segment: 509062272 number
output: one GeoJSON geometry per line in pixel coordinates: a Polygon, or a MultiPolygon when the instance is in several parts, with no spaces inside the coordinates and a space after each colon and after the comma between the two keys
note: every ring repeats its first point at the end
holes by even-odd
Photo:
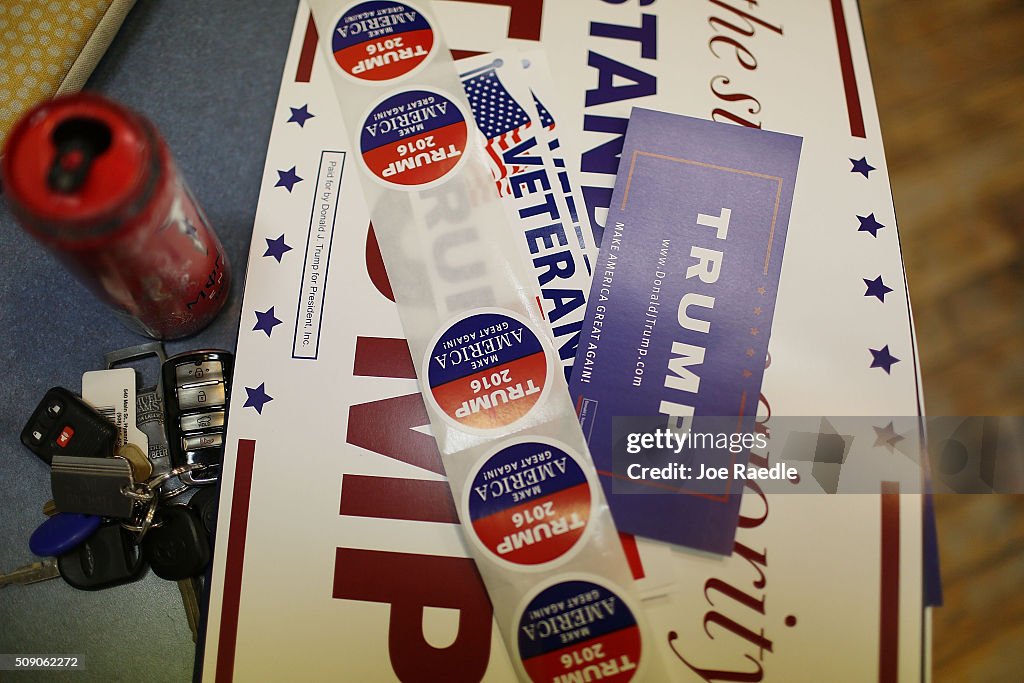
{"type": "Polygon", "coordinates": [[[85,667],[81,656],[45,655],[34,655],[24,656],[7,654],[9,655],[0,655],[0,670],[40,670],[63,669],[80,669],[85,667]]]}

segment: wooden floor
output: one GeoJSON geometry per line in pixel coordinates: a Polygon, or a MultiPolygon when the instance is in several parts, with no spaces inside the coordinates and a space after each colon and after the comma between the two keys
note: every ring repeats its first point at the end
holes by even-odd
{"type": "MultiPolygon", "coordinates": [[[[1019,0],[861,0],[862,11],[918,335],[927,411],[930,415],[1024,414],[1024,15],[1024,3],[1019,0]]],[[[947,605],[934,614],[934,680],[939,683],[1024,681],[1024,496],[943,496],[936,503],[947,605]]]]}

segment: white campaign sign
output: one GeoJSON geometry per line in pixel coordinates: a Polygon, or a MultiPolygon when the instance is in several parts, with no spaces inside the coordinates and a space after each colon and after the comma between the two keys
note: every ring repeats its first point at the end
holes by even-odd
{"type": "MultiPolygon", "coordinates": [[[[445,455],[480,445],[437,417],[441,402],[425,408],[415,379],[439,322],[495,282],[491,268],[472,267],[489,244],[452,221],[434,232],[381,236],[388,265],[397,249],[412,267],[385,272],[364,196],[376,207],[387,178],[361,179],[356,172],[357,132],[345,126],[305,3],[300,3],[274,121],[247,269],[203,663],[203,680],[514,680],[516,673],[471,557],[481,550],[465,536],[443,474],[435,435],[445,455]],[[319,225],[317,176],[327,155],[345,153],[325,274],[315,359],[301,349],[308,236],[319,225]],[[393,293],[416,297],[420,335],[407,343],[393,293]],[[282,183],[290,169],[302,180],[282,183]]],[[[553,105],[568,165],[581,181],[593,222],[602,224],[629,108],[635,105],[801,135],[804,141],[760,410],[777,415],[917,415],[920,401],[915,344],[880,133],[855,2],[783,0],[771,3],[534,0],[530,2],[432,2],[449,45],[463,50],[542,49],[554,78],[553,105]],[[880,277],[891,291],[883,299],[865,295],[864,280],[880,277]],[[859,218],[871,215],[881,227],[861,231],[859,218]]],[[[639,540],[646,577],[635,585],[645,600],[628,602],[648,620],[669,681],[923,680],[921,651],[927,649],[921,606],[921,504],[917,495],[759,496],[753,488],[744,499],[734,555],[725,559],[639,540]]],[[[544,335],[529,269],[509,274],[524,293],[485,305],[510,309],[544,335]]],[[[434,204],[394,200],[402,221],[427,223],[438,210],[459,207],[447,184],[434,185],[434,204]]],[[[391,91],[386,85],[361,104],[360,115],[391,91]]],[[[434,62],[425,60],[410,77],[420,83],[434,62]]],[[[449,99],[461,99],[454,69],[449,99]]],[[[323,3],[335,20],[344,3],[323,3]]],[[[470,477],[476,457],[457,476],[470,477]]]]}

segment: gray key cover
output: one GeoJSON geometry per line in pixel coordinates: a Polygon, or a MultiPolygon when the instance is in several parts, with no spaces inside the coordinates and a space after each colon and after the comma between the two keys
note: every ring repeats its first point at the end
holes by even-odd
{"type": "Polygon", "coordinates": [[[159,514],[160,526],[149,531],[142,541],[142,552],[155,574],[161,578],[174,581],[201,575],[210,561],[211,554],[208,535],[198,515],[190,508],[178,505],[171,505],[162,509],[159,514]]]}
{"type": "Polygon", "coordinates": [[[55,455],[52,460],[50,476],[53,499],[58,509],[64,512],[74,512],[114,518],[127,519],[132,517],[135,506],[134,501],[123,493],[124,489],[132,484],[131,466],[125,459],[113,457],[98,458],[55,455]]]}
{"type": "Polygon", "coordinates": [[[73,587],[82,590],[98,590],[132,582],[140,578],[145,572],[146,563],[129,533],[124,530],[118,522],[106,522],[98,528],[96,532],[75,549],[59,557],[56,563],[64,581],[73,587]]]}

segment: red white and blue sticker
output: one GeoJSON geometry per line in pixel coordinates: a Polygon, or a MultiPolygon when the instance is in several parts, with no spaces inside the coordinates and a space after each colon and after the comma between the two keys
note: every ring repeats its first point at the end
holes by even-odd
{"type": "Polygon", "coordinates": [[[422,375],[427,381],[427,397],[449,422],[468,431],[480,433],[506,428],[524,418],[540,401],[550,380],[550,368],[546,353],[538,335],[526,321],[510,311],[498,309],[477,309],[451,323],[436,337],[427,354],[422,375]]]}
{"type": "Polygon", "coordinates": [[[468,518],[476,540],[494,556],[513,565],[536,566],[569,557],[571,549],[583,546],[580,540],[587,529],[591,514],[592,497],[589,482],[578,460],[565,446],[548,441],[525,440],[504,446],[482,462],[466,489],[468,518]]]}
{"type": "Polygon", "coordinates": [[[356,4],[344,11],[336,23],[330,40],[335,61],[345,74],[361,81],[376,83],[391,81],[414,71],[429,58],[437,43],[435,32],[426,17],[409,3],[386,0],[375,0],[356,4]]]}
{"type": "Polygon", "coordinates": [[[467,119],[463,111],[452,99],[438,91],[417,87],[387,96],[370,109],[361,127],[358,142],[361,160],[372,175],[390,187],[404,189],[418,189],[438,183],[455,169],[464,158],[468,137],[467,119]]]}
{"type": "Polygon", "coordinates": [[[606,683],[624,683],[633,679],[641,663],[642,637],[635,615],[618,594],[597,583],[585,580],[567,580],[548,587],[527,603],[520,617],[517,632],[518,655],[529,678],[536,683],[556,681],[602,681],[606,683]]]}

